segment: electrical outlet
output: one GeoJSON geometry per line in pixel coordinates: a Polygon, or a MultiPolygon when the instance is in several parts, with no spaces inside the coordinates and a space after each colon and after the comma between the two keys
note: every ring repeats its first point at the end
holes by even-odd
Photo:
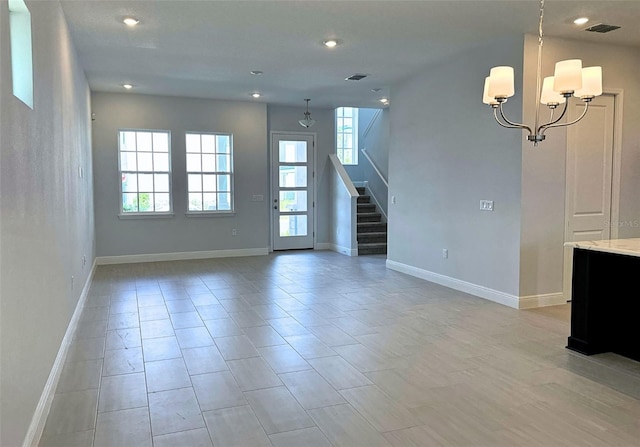
{"type": "Polygon", "coordinates": [[[260,194],[255,194],[257,195],[252,195],[252,201],[255,202],[263,202],[264,200],[264,196],[260,194]]]}
{"type": "Polygon", "coordinates": [[[75,280],[74,276],[71,276],[71,289],[74,290],[74,284],[75,280]]]}
{"type": "Polygon", "coordinates": [[[396,197],[394,194],[392,197],[392,204],[396,204],[396,197]]]}
{"type": "Polygon", "coordinates": [[[86,255],[83,255],[82,260],[82,266],[84,267],[86,264],[86,255]]]}
{"type": "Polygon", "coordinates": [[[480,203],[480,210],[487,211],[493,211],[494,209],[494,202],[491,200],[481,200],[480,203]]]}
{"type": "Polygon", "coordinates": [[[443,249],[442,251],[442,255],[443,259],[448,259],[448,249],[443,249]]]}
{"type": "Polygon", "coordinates": [[[237,235],[237,231],[235,228],[231,230],[231,232],[232,236],[236,236],[237,235]]]}

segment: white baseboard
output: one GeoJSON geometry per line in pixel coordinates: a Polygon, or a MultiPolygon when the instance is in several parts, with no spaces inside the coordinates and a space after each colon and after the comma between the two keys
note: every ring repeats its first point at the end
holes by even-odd
{"type": "Polygon", "coordinates": [[[358,256],[358,248],[352,249],[331,243],[316,243],[314,249],[317,250],[329,250],[333,251],[349,256],[358,256]]]}
{"type": "Polygon", "coordinates": [[[517,309],[519,308],[520,301],[518,296],[512,295],[499,291],[443,275],[391,260],[386,260],[386,266],[387,268],[414,276],[438,284],[482,298],[517,309]]]}
{"type": "Polygon", "coordinates": [[[534,295],[520,297],[519,302],[519,309],[530,309],[534,308],[552,306],[566,304],[567,300],[562,292],[553,293],[534,295]]]}
{"type": "Polygon", "coordinates": [[[202,259],[230,257],[260,256],[269,254],[269,247],[263,248],[240,249],[220,250],[184,252],[133,255],[109,256],[102,256],[96,258],[97,265],[124,264],[131,263],[157,262],[168,261],[202,259]]]}
{"type": "Polygon", "coordinates": [[[23,442],[23,447],[37,447],[40,441],[49,414],[56,390],[72,340],[85,304],[88,293],[97,265],[96,260],[94,260],[90,273],[87,278],[64,336],[61,345],[42,393],[23,442]]]}
{"type": "Polygon", "coordinates": [[[357,248],[353,249],[331,243],[329,243],[329,249],[336,252],[349,256],[358,256],[358,250],[357,248]]]}

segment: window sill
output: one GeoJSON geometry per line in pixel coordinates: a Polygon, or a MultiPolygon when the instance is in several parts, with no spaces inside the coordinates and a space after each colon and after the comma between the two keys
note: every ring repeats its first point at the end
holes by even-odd
{"type": "Polygon", "coordinates": [[[126,214],[119,214],[118,217],[120,219],[125,219],[123,220],[132,219],[167,218],[172,218],[176,215],[173,213],[128,213],[126,214]]]}
{"type": "Polygon", "coordinates": [[[205,211],[199,212],[189,212],[185,213],[185,217],[234,217],[236,213],[233,211],[205,211]]]}

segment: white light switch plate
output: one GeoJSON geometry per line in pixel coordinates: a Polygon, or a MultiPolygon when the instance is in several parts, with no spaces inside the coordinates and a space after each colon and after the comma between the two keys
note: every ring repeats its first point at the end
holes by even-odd
{"type": "Polygon", "coordinates": [[[493,211],[494,209],[494,202],[491,200],[481,200],[480,203],[480,210],[487,211],[493,211]]]}

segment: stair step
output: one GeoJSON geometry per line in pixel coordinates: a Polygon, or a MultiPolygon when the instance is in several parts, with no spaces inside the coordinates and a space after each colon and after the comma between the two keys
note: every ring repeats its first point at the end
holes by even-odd
{"type": "Polygon", "coordinates": [[[383,222],[365,222],[363,223],[357,223],[357,234],[376,232],[387,232],[387,223],[383,222]]]}
{"type": "Polygon", "coordinates": [[[358,213],[364,213],[375,212],[376,208],[376,205],[371,203],[368,203],[364,204],[359,204],[357,205],[357,209],[358,213]]]}
{"type": "Polygon", "coordinates": [[[360,195],[357,199],[357,203],[360,204],[366,204],[370,203],[370,199],[371,199],[369,195],[360,195]]]}
{"type": "Polygon", "coordinates": [[[367,244],[358,244],[358,255],[377,254],[387,254],[387,243],[369,243],[367,244]]]}
{"type": "Polygon", "coordinates": [[[365,193],[365,187],[356,187],[357,192],[361,195],[364,195],[365,193]]]}
{"type": "Polygon", "coordinates": [[[381,214],[379,213],[357,213],[357,221],[358,223],[371,222],[380,222],[381,220],[381,214]]]}
{"type": "Polygon", "coordinates": [[[369,232],[367,233],[358,233],[357,238],[358,244],[377,243],[387,243],[387,232],[369,232]]]}

